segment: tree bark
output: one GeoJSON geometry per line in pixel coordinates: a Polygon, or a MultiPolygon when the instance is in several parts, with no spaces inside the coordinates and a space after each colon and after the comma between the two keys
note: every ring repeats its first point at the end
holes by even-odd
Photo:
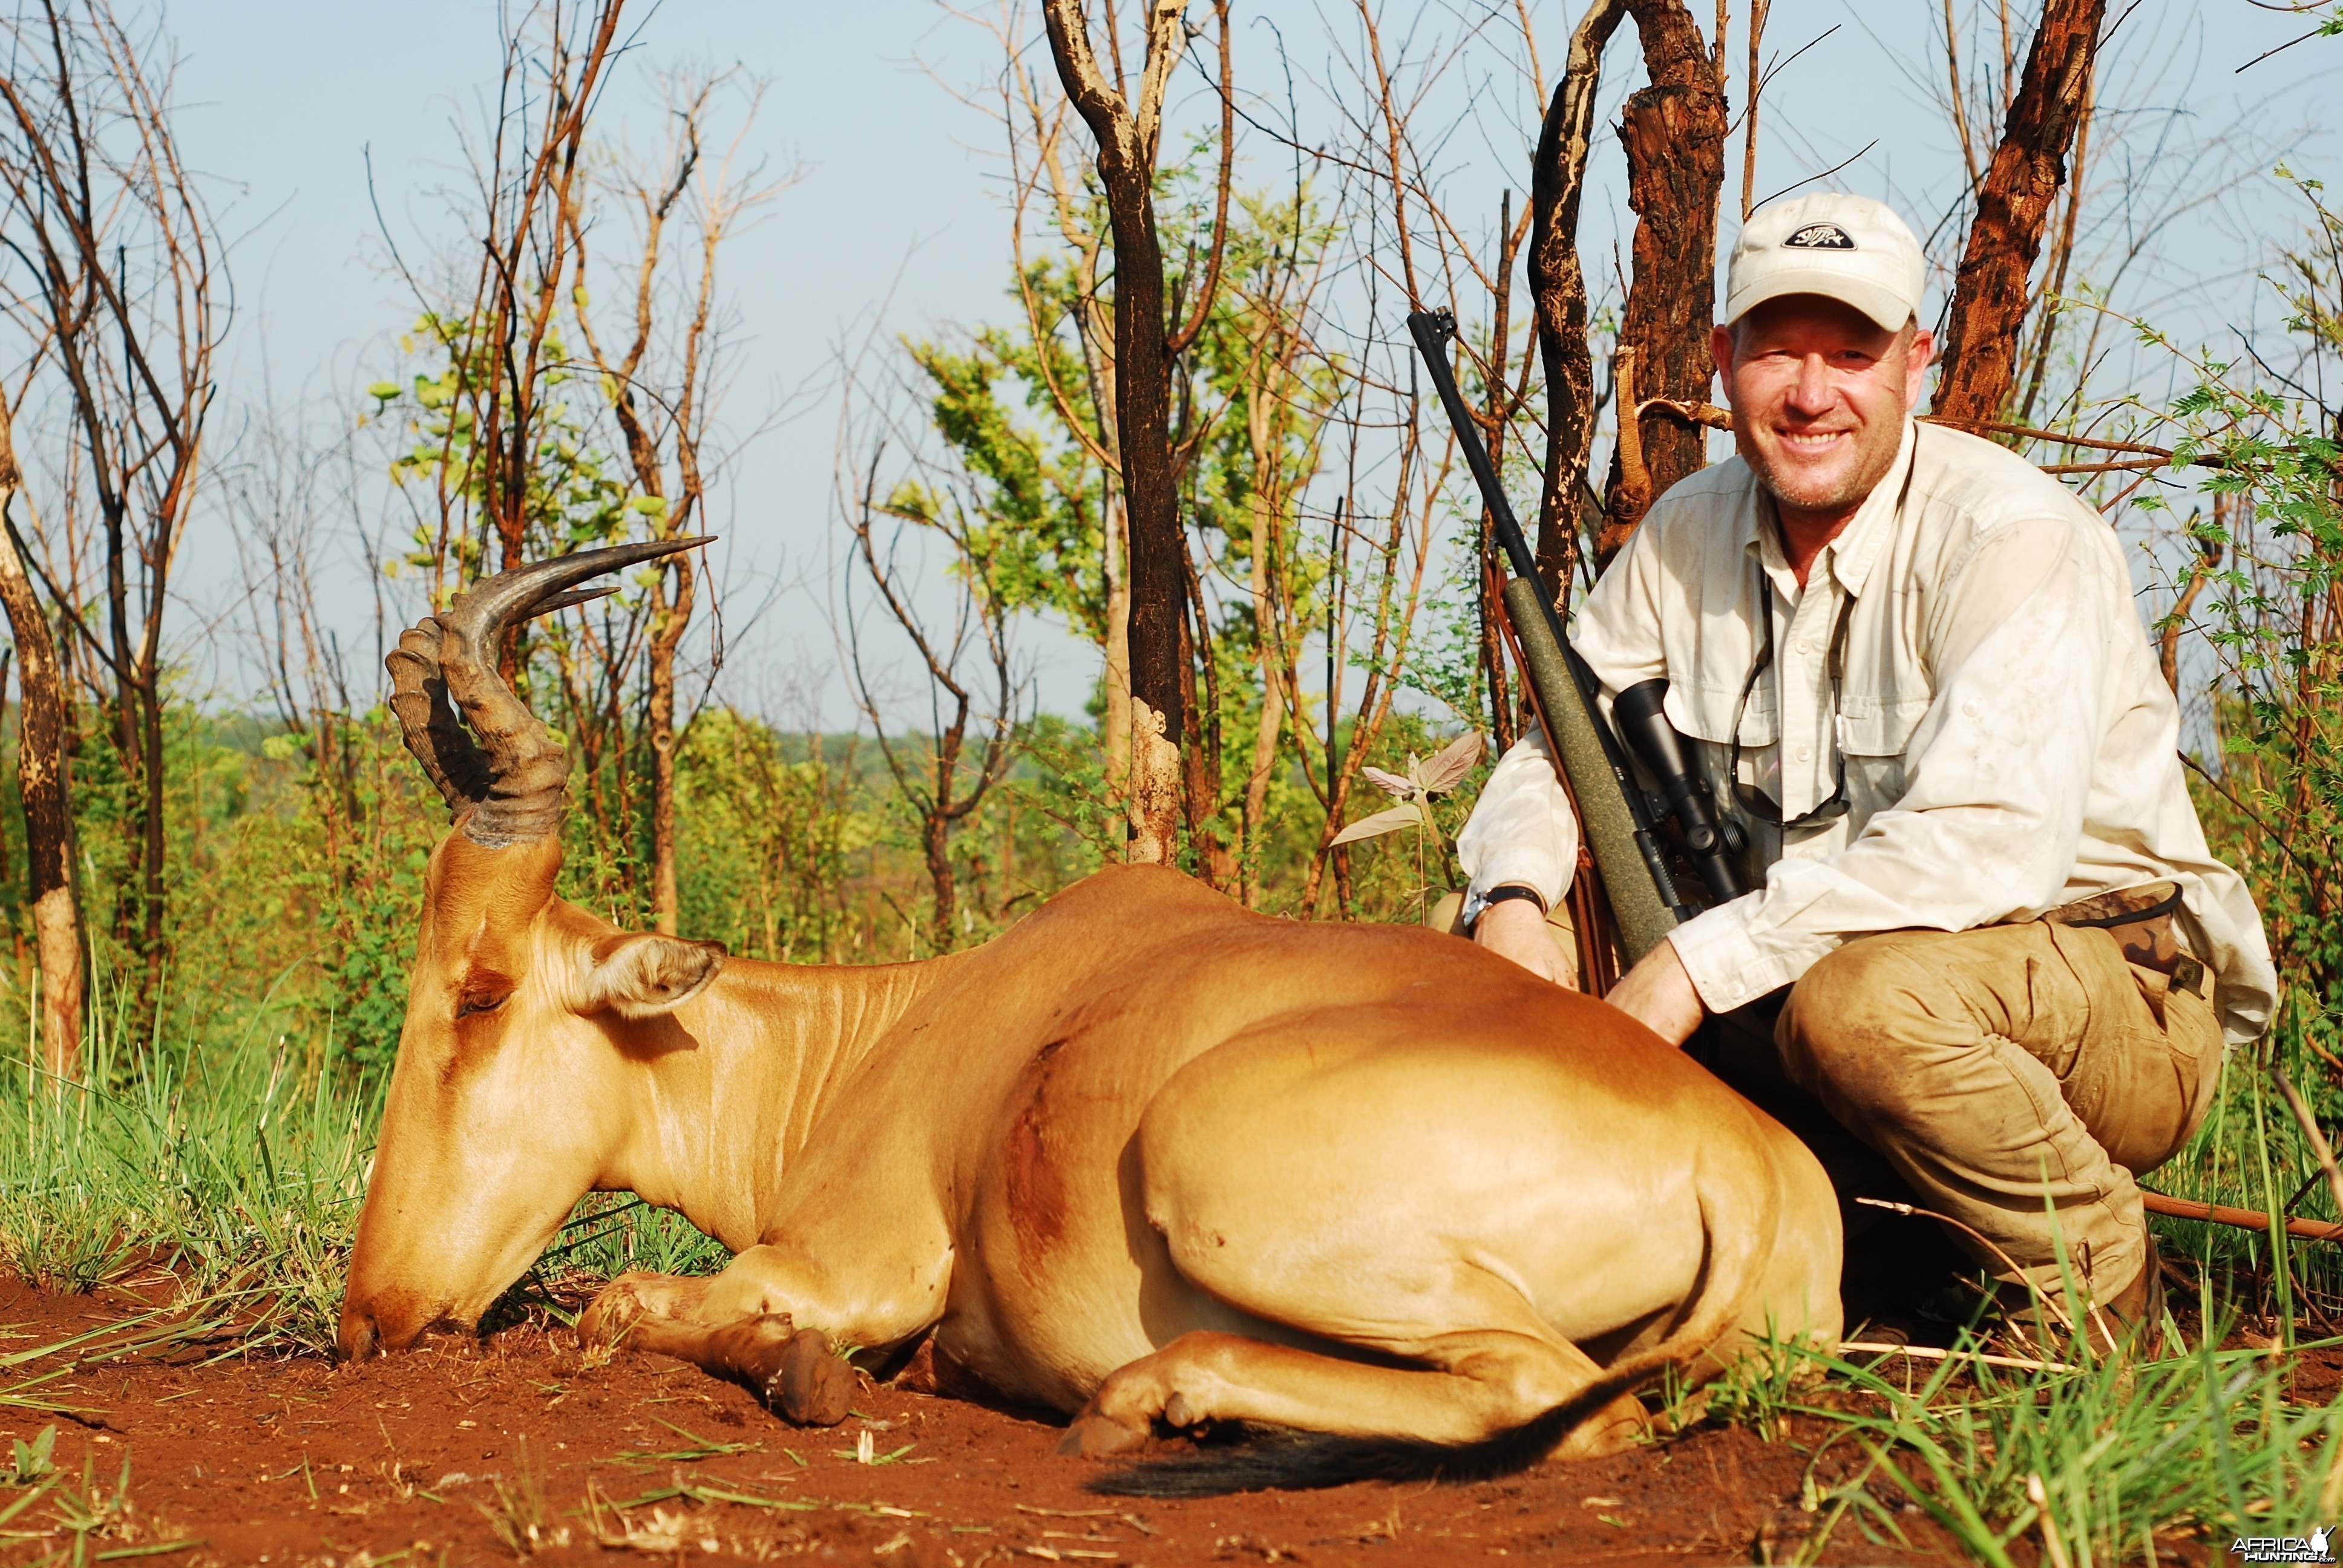
{"type": "Polygon", "coordinates": [[[1128,820],[1132,731],[1127,534],[1122,500],[1119,495],[1108,495],[1104,507],[1103,573],[1106,597],[1103,670],[1105,720],[1105,798],[1109,807],[1121,809],[1128,820]]]}
{"type": "Polygon", "coordinates": [[[2006,121],[2004,136],[1978,188],[1977,204],[1949,309],[1934,414],[1950,423],[1980,423],[1998,419],[2011,397],[2019,336],[2030,304],[2028,278],[2039,253],[2046,224],[2066,176],[2066,158],[2081,117],[2106,0],[2047,0],[2006,121]]]}
{"type": "MultiPolygon", "coordinates": [[[[1638,397],[1705,402],[1713,373],[1707,341],[1714,313],[1717,206],[1723,181],[1727,115],[1717,67],[1683,0],[1626,0],[1635,18],[1650,85],[1628,97],[1621,133],[1629,167],[1629,206],[1639,216],[1632,246],[1633,275],[1618,346],[1634,351],[1638,397]]],[[[1615,448],[1605,491],[1605,521],[1597,543],[1598,561],[1604,563],[1626,542],[1651,500],[1704,465],[1705,429],[1658,414],[1644,421],[1624,397],[1617,412],[1622,422],[1637,419],[1649,489],[1640,496],[1624,481],[1620,453],[1615,448]]]]}
{"type": "Polygon", "coordinates": [[[672,558],[677,573],[674,604],[654,606],[655,627],[649,649],[647,729],[652,772],[652,903],[656,930],[672,936],[679,931],[679,890],[678,863],[676,750],[676,661],[678,650],[692,612],[696,581],[694,566],[687,556],[672,558]]]}
{"type": "Polygon", "coordinates": [[[1583,268],[1575,241],[1604,48],[1627,11],[1626,0],[1596,0],[1572,35],[1564,74],[1554,91],[1543,124],[1532,175],[1533,224],[1527,263],[1549,405],[1544,474],[1536,544],[1538,572],[1546,596],[1557,602],[1577,564],[1584,487],[1597,411],[1592,357],[1587,340],[1588,311],[1583,268]]]}
{"type": "Polygon", "coordinates": [[[1068,96],[1092,133],[1115,246],[1115,422],[1128,534],[1129,643],[1132,720],[1127,859],[1170,864],[1175,859],[1182,802],[1178,745],[1189,728],[1182,689],[1182,631],[1186,595],[1184,556],[1170,436],[1171,371],[1163,264],[1152,197],[1162,92],[1182,40],[1183,7],[1160,4],[1150,13],[1144,71],[1135,111],[1107,81],[1092,52],[1081,0],[1045,0],[1042,10],[1054,63],[1068,96]]]}
{"type": "MultiPolygon", "coordinates": [[[[31,582],[12,522],[0,528],[0,603],[9,620],[20,671],[19,786],[25,817],[28,885],[42,981],[42,1005],[36,1060],[55,1089],[77,1075],[85,984],[80,915],[72,879],[75,851],[65,745],[68,724],[65,691],[54,636],[31,582]]],[[[22,486],[7,408],[0,403],[0,521],[22,486]]]]}

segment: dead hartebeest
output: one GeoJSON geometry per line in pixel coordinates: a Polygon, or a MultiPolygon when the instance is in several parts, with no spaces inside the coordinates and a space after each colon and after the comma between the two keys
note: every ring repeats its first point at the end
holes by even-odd
{"type": "Polygon", "coordinates": [[[728,960],[720,946],[620,930],[555,896],[567,759],[496,672],[507,628],[579,598],[579,582],[676,546],[598,550],[496,576],[405,634],[391,661],[405,739],[456,813],[431,861],[403,1032],[349,1276],[338,1340],[351,1358],[475,1322],[592,1190],[628,1190],[686,1216],[739,1254],[712,1279],[628,1274],[605,1288],[580,1325],[586,1335],[684,1358],[760,1390],[791,1420],[841,1420],[853,1375],[831,1344],[879,1356],[930,1334],[935,1357],[1009,1398],[1073,1415],[1068,1446],[1095,1454],[1137,1447],[1158,1423],[1253,1422],[1325,1436],[1261,1449],[1233,1484],[1304,1483],[1346,1466],[1454,1473],[1616,1447],[1642,1423],[1632,1392],[1670,1369],[1698,1381],[1765,1336],[1834,1342],[1840,1324],[1838,1211],[1820,1166],[1787,1132],[1624,1015],[1453,938],[1413,928],[1308,924],[1258,916],[1167,869],[1113,868],[1077,884],[980,949],[925,962],[850,968],[728,960]]]}

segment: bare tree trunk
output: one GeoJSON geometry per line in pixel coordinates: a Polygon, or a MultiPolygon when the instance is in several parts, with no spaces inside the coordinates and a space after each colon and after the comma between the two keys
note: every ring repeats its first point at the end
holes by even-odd
{"type": "Polygon", "coordinates": [[[1741,216],[1745,223],[1754,212],[1755,202],[1755,181],[1757,162],[1760,102],[1765,80],[1761,55],[1762,40],[1772,0],[1751,0],[1745,106],[1744,112],[1744,150],[1741,202],[1741,216]]]}
{"type": "Polygon", "coordinates": [[[1250,495],[1251,549],[1249,590],[1253,612],[1256,658],[1262,679],[1262,699],[1243,807],[1241,898],[1246,909],[1259,907],[1267,798],[1284,714],[1279,666],[1272,655],[1280,635],[1272,597],[1273,582],[1271,561],[1277,508],[1283,497],[1269,493],[1270,477],[1277,473],[1278,453],[1272,433],[1269,378],[1262,347],[1256,344],[1246,408],[1253,478],[1250,495]]]}
{"type": "Polygon", "coordinates": [[[1977,206],[1950,303],[1934,413],[1950,423],[1979,423],[1997,419],[2011,397],[2019,336],[2031,301],[2028,283],[2050,212],[2066,180],[2066,157],[2082,114],[2106,0],[2046,0],[1999,145],[1978,188],[1977,206]]]}
{"type": "Polygon", "coordinates": [[[1217,649],[1207,620],[1205,592],[1182,538],[1183,603],[1188,612],[1183,625],[1180,658],[1182,704],[1190,720],[1183,751],[1175,758],[1182,770],[1189,854],[1194,875],[1216,890],[1225,890],[1238,880],[1238,867],[1218,823],[1223,775],[1223,755],[1217,649]]]}
{"type": "Polygon", "coordinates": [[[2086,79],[2083,105],[2075,136],[2074,159],[2068,174],[2065,213],[2059,232],[2053,243],[2047,279],[2036,297],[2041,305],[2034,322],[2030,372],[2026,392],[2016,410],[2014,423],[2031,424],[2046,379],[2050,354],[2055,345],[2063,297],[2077,240],[2080,202],[2084,197],[2094,97],[2093,82],[2086,79]]]}
{"type": "MultiPolygon", "coordinates": [[[[1627,0],[1637,25],[1650,84],[1629,97],[1622,130],[1629,170],[1629,206],[1639,216],[1632,249],[1634,276],[1624,314],[1619,347],[1634,352],[1639,396],[1704,402],[1713,376],[1707,339],[1713,317],[1717,205],[1722,188],[1727,116],[1717,67],[1683,0],[1627,0]]],[[[1605,490],[1606,520],[1596,547],[1599,559],[1606,562],[1629,538],[1650,500],[1704,465],[1705,429],[1666,416],[1655,416],[1639,430],[1649,490],[1640,495],[1625,482],[1616,450],[1605,490]]],[[[1618,412],[1622,424],[1643,417],[1623,396],[1618,412]]]]}
{"type": "MultiPolygon", "coordinates": [[[[121,825],[126,862],[114,924],[126,947],[137,956],[137,1027],[151,1025],[166,955],[163,623],[173,567],[190,509],[213,384],[212,359],[219,327],[209,307],[223,277],[198,178],[183,161],[172,129],[172,65],[100,0],[69,9],[52,5],[8,23],[14,68],[0,78],[8,133],[0,147],[0,181],[9,194],[7,255],[25,266],[28,286],[9,289],[10,308],[57,378],[72,427],[76,472],[86,475],[104,542],[104,632],[85,619],[83,596],[47,587],[64,621],[111,677],[114,736],[126,776],[121,825]],[[102,130],[127,126],[117,147],[102,130]]],[[[67,555],[77,557],[67,517],[67,555]]]]}
{"type": "MultiPolygon", "coordinates": [[[[166,827],[165,807],[166,764],[164,741],[160,671],[156,659],[145,661],[139,707],[142,745],[140,825],[144,841],[140,941],[142,967],[140,1020],[150,1025],[161,1003],[166,944],[165,929],[166,827]]],[[[149,623],[159,625],[159,606],[149,614],[158,618],[149,623]]]]}
{"type": "MultiPolygon", "coordinates": [[[[55,642],[26,569],[12,522],[0,530],[0,606],[8,617],[20,670],[21,700],[18,774],[26,829],[28,888],[40,967],[42,1006],[36,1058],[54,1088],[77,1076],[85,980],[80,915],[72,880],[75,851],[65,739],[70,724],[55,642]]],[[[8,409],[0,402],[0,522],[22,486],[8,409]]]]}
{"type": "MultiPolygon", "coordinates": [[[[956,880],[950,859],[950,840],[954,819],[942,809],[937,809],[923,816],[921,831],[923,859],[930,876],[932,897],[930,941],[937,953],[949,952],[955,943],[958,913],[956,880]]],[[[947,765],[939,762],[940,777],[947,765]]]]}
{"type": "Polygon", "coordinates": [[[1106,79],[1091,49],[1081,0],[1044,0],[1042,11],[1054,61],[1064,89],[1093,135],[1113,236],[1115,264],[1116,428],[1128,532],[1131,734],[1128,859],[1169,864],[1175,859],[1182,790],[1178,748],[1186,730],[1182,641],[1185,605],[1184,539],[1180,523],[1170,431],[1171,366],[1165,309],[1164,268],[1156,223],[1152,189],[1163,88],[1183,42],[1183,6],[1161,4],[1150,14],[1142,81],[1135,110],[1106,79]]]}
{"type": "Polygon", "coordinates": [[[1538,572],[1548,598],[1558,599],[1577,565],[1583,495],[1594,437],[1597,405],[1588,334],[1587,297],[1576,235],[1604,48],[1626,12],[1626,0],[1597,0],[1573,33],[1564,77],[1557,85],[1544,121],[1532,176],[1533,224],[1527,263],[1549,404],[1546,454],[1536,542],[1538,572]]]}
{"type": "MultiPolygon", "coordinates": [[[[638,489],[659,504],[652,515],[651,537],[664,539],[686,537],[699,521],[709,480],[704,443],[719,382],[714,368],[719,345],[714,309],[718,260],[736,214],[762,202],[795,176],[745,187],[728,186],[724,159],[712,178],[699,172],[719,75],[670,79],[671,142],[656,171],[634,166],[566,194],[561,213],[581,287],[575,300],[576,325],[607,390],[638,489]],[[596,186],[608,184],[622,191],[641,214],[640,249],[632,260],[632,339],[615,359],[606,350],[585,297],[596,186]],[[698,228],[697,273],[663,288],[667,226],[679,207],[698,228]],[[671,315],[661,333],[663,307],[671,315]]],[[[639,739],[649,762],[650,905],[655,928],[670,935],[679,930],[677,800],[677,658],[695,609],[698,564],[688,553],[662,561],[649,595],[644,657],[644,718],[639,739]]],[[[621,699],[628,678],[615,662],[604,675],[623,794],[636,752],[625,743],[621,699]]],[[[628,840],[640,829],[624,798],[618,814],[628,840]]],[[[614,660],[632,647],[632,638],[621,637],[608,649],[614,660]]],[[[598,796],[599,772],[588,769],[598,796]]]]}
{"type": "Polygon", "coordinates": [[[952,836],[970,819],[1007,769],[1016,729],[1018,691],[1011,667],[1010,620],[991,558],[970,531],[950,521],[922,519],[950,545],[960,567],[958,603],[948,632],[931,629],[912,607],[897,565],[902,515],[897,514],[898,538],[882,552],[875,540],[882,440],[873,444],[849,522],[862,571],[888,613],[921,657],[929,677],[935,723],[924,758],[908,755],[905,741],[889,739],[881,700],[866,668],[861,624],[849,598],[845,626],[848,670],[855,700],[872,725],[875,741],[906,806],[918,815],[922,858],[931,885],[930,940],[937,952],[950,951],[960,937],[958,890],[950,853],[952,836]],[[968,656],[980,657],[995,698],[972,759],[968,756],[973,699],[960,666],[968,656]]]}
{"type": "Polygon", "coordinates": [[[1124,809],[1127,818],[1131,782],[1131,733],[1130,624],[1130,599],[1126,555],[1127,532],[1121,497],[1110,493],[1106,500],[1102,569],[1106,596],[1104,658],[1105,735],[1105,798],[1109,805],[1124,809]]]}
{"type": "MultiPolygon", "coordinates": [[[[1520,399],[1511,394],[1506,383],[1509,366],[1513,263],[1521,240],[1512,216],[1512,192],[1508,190],[1502,200],[1484,419],[1491,467],[1502,478],[1506,453],[1504,438],[1520,399]]],[[[1514,739],[1514,712],[1508,690],[1507,664],[1495,612],[1502,577],[1493,577],[1488,566],[1500,560],[1493,530],[1493,516],[1484,507],[1480,517],[1480,556],[1483,568],[1478,574],[1479,666],[1490,703],[1490,728],[1497,752],[1509,749],[1514,739]]]]}
{"type": "Polygon", "coordinates": [[[676,597],[672,606],[654,606],[656,623],[649,652],[647,729],[652,772],[652,903],[657,930],[666,934],[676,935],[679,929],[679,893],[677,852],[676,793],[676,656],[693,608],[695,570],[688,558],[677,557],[676,597]]]}
{"type": "MultiPolygon", "coordinates": [[[[486,249],[481,305],[492,350],[488,383],[476,400],[481,422],[483,505],[498,539],[500,567],[509,570],[522,564],[527,543],[530,481],[542,433],[538,427],[547,337],[561,301],[571,295],[568,277],[573,254],[568,223],[588,112],[598,99],[600,76],[614,47],[622,0],[599,0],[581,53],[559,32],[564,15],[557,8],[551,56],[558,90],[549,96],[552,116],[518,186],[508,232],[495,235],[496,206],[507,193],[490,191],[490,241],[486,249]]],[[[509,681],[522,659],[518,637],[502,658],[512,668],[499,669],[509,681]]],[[[508,55],[508,75],[518,75],[508,55]]]]}

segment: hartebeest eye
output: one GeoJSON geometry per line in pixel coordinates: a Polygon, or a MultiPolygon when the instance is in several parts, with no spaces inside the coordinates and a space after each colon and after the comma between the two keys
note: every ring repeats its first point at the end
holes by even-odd
{"type": "Polygon", "coordinates": [[[458,1000],[457,1017],[461,1019],[492,1011],[501,1007],[508,1000],[512,990],[510,983],[499,978],[490,979],[484,977],[467,984],[458,1000]]]}

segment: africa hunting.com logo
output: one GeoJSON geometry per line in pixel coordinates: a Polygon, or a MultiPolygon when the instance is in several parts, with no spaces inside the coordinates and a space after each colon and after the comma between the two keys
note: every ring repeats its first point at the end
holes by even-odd
{"type": "Polygon", "coordinates": [[[2229,1553],[2245,1563],[2332,1563],[2336,1562],[2331,1543],[2334,1531],[2323,1526],[2305,1537],[2239,1537],[2233,1541],[2229,1553]]]}

